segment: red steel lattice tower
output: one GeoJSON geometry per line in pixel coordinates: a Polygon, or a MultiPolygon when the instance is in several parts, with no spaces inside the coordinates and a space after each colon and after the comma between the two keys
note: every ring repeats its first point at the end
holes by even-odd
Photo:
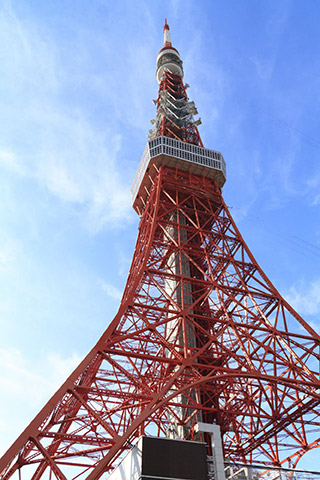
{"type": "Polygon", "coordinates": [[[141,217],[138,237],[130,271],[118,313],[92,350],[0,460],[1,479],[97,479],[107,474],[130,447],[133,440],[143,434],[209,441],[197,428],[199,422],[220,425],[225,460],[269,466],[295,466],[305,452],[320,445],[320,376],[320,337],[284,300],[258,265],[239,232],[221,195],[221,189],[225,181],[225,164],[221,153],[203,148],[195,119],[196,107],[187,97],[180,54],[171,44],[167,22],[164,27],[165,43],[157,58],[157,78],[159,85],[156,118],[132,188],[133,207],[141,217]]]}

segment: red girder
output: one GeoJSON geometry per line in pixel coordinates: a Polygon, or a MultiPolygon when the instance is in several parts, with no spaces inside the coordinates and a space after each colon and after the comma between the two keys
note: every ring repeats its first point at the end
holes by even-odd
{"type": "MultiPolygon", "coordinates": [[[[95,436],[86,435],[88,436],[73,434],[64,434],[56,432],[43,432],[41,435],[42,437],[58,439],[58,438],[62,438],[65,440],[71,441],[77,444],[99,445],[101,448],[110,447],[113,443],[110,438],[102,437],[98,438],[95,436]]],[[[72,455],[76,455],[76,452],[73,452],[72,455]]]]}

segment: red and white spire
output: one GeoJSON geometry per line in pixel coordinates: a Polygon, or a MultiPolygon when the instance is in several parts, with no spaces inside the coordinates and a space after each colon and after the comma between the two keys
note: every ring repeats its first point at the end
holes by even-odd
{"type": "Polygon", "coordinates": [[[158,98],[156,102],[157,108],[156,117],[152,122],[154,125],[154,129],[150,130],[149,140],[159,136],[164,136],[176,139],[183,142],[203,146],[197,127],[201,123],[201,119],[195,120],[194,117],[198,113],[194,103],[189,101],[186,91],[187,86],[183,82],[183,64],[177,49],[172,46],[169,26],[165,18],[164,31],[164,46],[159,52],[157,56],[157,66],[156,77],[159,84],[159,91],[158,98]]]}
{"type": "Polygon", "coordinates": [[[170,47],[172,46],[170,36],[170,29],[168,24],[167,23],[167,19],[165,19],[164,32],[164,47],[170,47]]]}
{"type": "Polygon", "coordinates": [[[165,18],[164,31],[164,46],[159,52],[157,58],[157,70],[156,75],[159,85],[165,71],[169,71],[179,76],[183,77],[183,71],[182,62],[178,50],[172,46],[170,34],[170,29],[166,19],[165,18]]]}

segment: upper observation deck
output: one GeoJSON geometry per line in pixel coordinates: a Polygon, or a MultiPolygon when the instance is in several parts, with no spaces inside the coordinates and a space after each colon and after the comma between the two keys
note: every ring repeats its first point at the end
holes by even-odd
{"type": "Polygon", "coordinates": [[[146,146],[136,173],[131,190],[131,194],[133,207],[140,216],[143,212],[152,184],[152,178],[157,169],[152,174],[152,168],[154,165],[158,168],[162,165],[173,167],[183,171],[188,171],[215,180],[220,188],[224,185],[226,178],[226,165],[222,154],[219,152],[164,136],[159,136],[147,142],[146,146]]]}

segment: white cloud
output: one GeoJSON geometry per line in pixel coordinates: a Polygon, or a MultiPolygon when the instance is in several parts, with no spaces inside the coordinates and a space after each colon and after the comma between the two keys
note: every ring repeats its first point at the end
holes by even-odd
{"type": "Polygon", "coordinates": [[[318,195],[316,195],[313,200],[311,204],[311,206],[316,206],[320,204],[320,194],[318,195]]]}
{"type": "Polygon", "coordinates": [[[250,61],[255,65],[257,72],[258,76],[264,81],[268,81],[272,78],[273,70],[274,70],[275,56],[274,56],[270,58],[259,58],[255,55],[250,58],[250,61]]]}
{"type": "Polygon", "coordinates": [[[73,370],[80,363],[81,359],[78,355],[74,354],[67,358],[63,358],[55,353],[49,353],[46,357],[37,362],[32,362],[26,358],[22,352],[13,348],[0,348],[0,362],[1,366],[0,377],[1,392],[0,403],[0,409],[1,413],[0,422],[0,454],[5,451],[32,419],[38,412],[48,398],[59,388],[62,383],[73,370]]]}
{"type": "Polygon", "coordinates": [[[38,176],[40,180],[44,182],[47,188],[55,195],[64,201],[77,202],[82,202],[84,199],[82,195],[79,186],[75,180],[72,177],[71,173],[63,161],[61,157],[56,158],[49,154],[45,165],[40,165],[38,176]]]}
{"type": "MultiPolygon", "coordinates": [[[[74,204],[81,207],[81,219],[94,233],[107,225],[120,224],[130,218],[131,207],[129,193],[129,186],[120,174],[118,165],[121,152],[121,137],[117,132],[117,126],[107,119],[108,104],[113,105],[116,101],[115,96],[120,95],[117,88],[111,89],[106,88],[104,100],[92,94],[92,99],[96,102],[105,102],[106,121],[103,132],[98,126],[97,119],[92,113],[92,107],[84,84],[90,85],[90,67],[79,63],[75,72],[64,57],[72,54],[72,45],[64,44],[63,46],[51,38],[51,33],[46,27],[22,17],[18,18],[9,3],[0,13],[0,51],[3,73],[2,84],[6,91],[4,98],[3,117],[0,121],[2,129],[2,145],[0,149],[0,167],[31,180],[36,181],[43,186],[55,197],[67,204],[74,204]],[[73,95],[73,83],[80,88],[79,98],[73,95]]],[[[88,62],[89,55],[82,58],[88,62]]]]}
{"type": "Polygon", "coordinates": [[[1,244],[0,245],[0,267],[4,267],[10,264],[15,260],[17,255],[19,252],[21,247],[19,242],[17,240],[13,239],[7,239],[1,244]]]}
{"type": "MultiPolygon", "coordinates": [[[[15,90],[18,86],[27,85],[30,87],[40,87],[42,91],[58,87],[58,80],[59,70],[56,69],[55,61],[56,49],[47,29],[34,24],[21,16],[21,19],[16,14],[10,2],[5,2],[1,4],[0,19],[0,48],[3,71],[4,76],[2,80],[6,85],[6,79],[10,88],[15,90]]],[[[31,100],[26,97],[25,101],[31,100]]]]}
{"type": "Polygon", "coordinates": [[[262,81],[269,82],[272,78],[278,53],[278,46],[281,41],[287,24],[290,11],[285,3],[279,2],[275,8],[269,11],[269,15],[266,19],[265,26],[266,33],[268,40],[268,45],[271,46],[268,57],[262,55],[262,53],[259,58],[256,54],[250,58],[256,68],[258,74],[262,81]]]}
{"type": "Polygon", "coordinates": [[[102,282],[101,285],[102,289],[106,292],[107,295],[114,299],[118,301],[121,300],[122,296],[122,291],[121,291],[117,288],[111,284],[106,282],[102,282]]]}
{"type": "Polygon", "coordinates": [[[310,206],[316,206],[320,204],[320,193],[316,194],[315,194],[312,199],[311,202],[310,206]]]}
{"type": "Polygon", "coordinates": [[[289,290],[284,296],[285,298],[297,312],[303,315],[320,315],[320,278],[308,284],[302,281],[299,285],[292,286],[289,290]]]}
{"type": "Polygon", "coordinates": [[[13,152],[9,151],[4,150],[0,151],[0,167],[4,168],[5,169],[19,174],[22,175],[24,174],[24,170],[22,166],[18,162],[16,155],[13,152]]]}
{"type": "Polygon", "coordinates": [[[120,244],[117,244],[116,247],[119,268],[118,271],[118,276],[127,278],[128,273],[132,260],[132,256],[127,252],[126,252],[122,249],[120,244]]]}
{"type": "Polygon", "coordinates": [[[129,190],[129,186],[124,183],[116,167],[116,160],[121,147],[121,136],[106,130],[105,134],[98,133],[82,116],[70,114],[70,117],[63,115],[48,119],[47,123],[50,127],[50,132],[45,134],[38,146],[37,157],[32,166],[32,175],[60,200],[81,205],[85,208],[87,225],[94,231],[101,229],[106,223],[115,223],[129,220],[131,208],[129,190]]]}
{"type": "Polygon", "coordinates": [[[0,347],[0,362],[3,367],[0,373],[0,383],[4,391],[10,392],[16,398],[23,396],[24,402],[32,407],[36,402],[40,407],[46,397],[55,392],[55,391],[73,370],[78,365],[82,359],[77,355],[73,354],[69,357],[63,358],[56,353],[48,353],[47,357],[40,362],[32,364],[19,350],[13,348],[5,349],[0,347]],[[38,392],[36,398],[34,396],[34,391],[38,392]]]}
{"type": "Polygon", "coordinates": [[[60,355],[56,353],[49,353],[47,356],[48,369],[52,377],[49,381],[58,387],[64,382],[71,373],[78,365],[82,359],[81,357],[74,353],[69,357],[65,358],[60,355]]]}

